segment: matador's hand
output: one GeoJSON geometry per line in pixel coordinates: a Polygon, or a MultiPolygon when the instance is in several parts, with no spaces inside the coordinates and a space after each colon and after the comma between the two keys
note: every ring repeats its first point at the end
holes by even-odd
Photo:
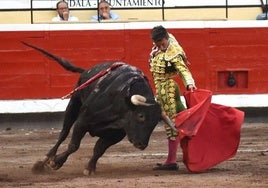
{"type": "Polygon", "coordinates": [[[195,85],[191,84],[188,84],[190,85],[187,85],[187,90],[192,92],[197,89],[195,85]]]}

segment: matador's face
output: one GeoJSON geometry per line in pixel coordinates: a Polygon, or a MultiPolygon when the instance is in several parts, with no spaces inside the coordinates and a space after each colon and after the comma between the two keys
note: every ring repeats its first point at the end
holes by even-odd
{"type": "Polygon", "coordinates": [[[157,46],[158,49],[164,52],[166,51],[169,45],[169,40],[166,38],[164,38],[156,42],[153,43],[157,46]]]}

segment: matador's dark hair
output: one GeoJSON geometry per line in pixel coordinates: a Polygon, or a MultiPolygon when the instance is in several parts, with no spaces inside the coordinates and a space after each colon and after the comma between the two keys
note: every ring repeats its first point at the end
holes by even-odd
{"type": "Polygon", "coordinates": [[[152,29],[151,34],[151,39],[155,42],[157,42],[163,39],[164,38],[168,39],[168,33],[166,29],[162,26],[160,25],[161,26],[156,26],[152,29]]]}

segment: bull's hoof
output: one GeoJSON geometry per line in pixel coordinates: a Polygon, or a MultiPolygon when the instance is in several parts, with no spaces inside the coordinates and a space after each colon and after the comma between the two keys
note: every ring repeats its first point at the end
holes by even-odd
{"type": "Polygon", "coordinates": [[[87,176],[95,175],[95,172],[93,171],[87,170],[89,169],[84,169],[83,173],[86,177],[87,176]]]}
{"type": "Polygon", "coordinates": [[[56,164],[53,160],[50,160],[48,166],[49,164],[50,168],[52,168],[54,170],[58,170],[60,167],[57,165],[56,164]]]}
{"type": "Polygon", "coordinates": [[[31,170],[32,170],[32,173],[37,174],[46,174],[51,172],[51,170],[46,164],[44,161],[37,161],[33,166],[31,170]]]}

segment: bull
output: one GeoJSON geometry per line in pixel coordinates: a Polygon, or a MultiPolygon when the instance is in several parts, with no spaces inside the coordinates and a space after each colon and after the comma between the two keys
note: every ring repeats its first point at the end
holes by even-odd
{"type": "Polygon", "coordinates": [[[82,139],[88,132],[92,137],[96,136],[99,137],[93,149],[93,154],[84,171],[85,175],[95,174],[97,161],[105,152],[109,147],[121,141],[126,136],[133,145],[140,150],[144,150],[148,145],[151,134],[158,123],[162,118],[160,105],[155,100],[152,90],[146,77],[140,69],[122,62],[113,63],[109,62],[98,64],[87,70],[74,66],[66,59],[58,57],[43,49],[24,42],[23,44],[35,49],[55,60],[63,67],[67,70],[81,74],[77,84],[77,88],[103,71],[106,73],[99,77],[85,87],[72,93],[71,97],[66,109],[63,126],[56,143],[49,151],[46,155],[44,161],[37,161],[31,170],[35,173],[42,171],[48,168],[55,170],[60,169],[67,160],[68,156],[78,150],[82,139]],[[57,154],[57,151],[62,142],[66,139],[72,129],[71,139],[65,152],[57,154]]]}

